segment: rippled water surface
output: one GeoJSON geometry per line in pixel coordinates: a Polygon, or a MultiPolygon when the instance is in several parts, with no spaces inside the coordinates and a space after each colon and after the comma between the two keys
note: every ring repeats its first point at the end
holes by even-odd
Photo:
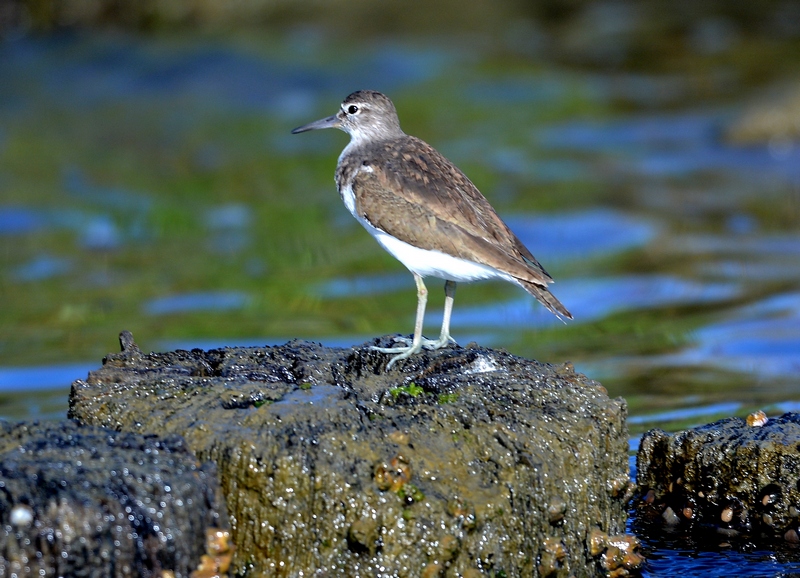
{"type": "MultiPolygon", "coordinates": [[[[69,382],[82,377],[116,346],[117,332],[130,328],[143,350],[279,343],[297,337],[345,347],[385,333],[412,331],[415,299],[413,279],[350,218],[333,188],[333,168],[347,137],[333,131],[292,136],[290,128],[334,112],[340,100],[355,88],[376,88],[393,96],[406,131],[430,141],[468,174],[557,281],[551,289],[576,317],[562,324],[517,287],[496,283],[460,285],[451,324],[458,343],[473,341],[553,363],[567,360],[629,402],[633,436],[654,426],[676,429],[762,408],[773,414],[798,409],[800,385],[800,144],[789,140],[734,144],[726,135],[761,92],[727,68],[719,86],[697,88],[695,79],[677,74],[589,72],[541,62],[509,64],[502,55],[429,41],[371,41],[368,51],[332,44],[303,30],[265,40],[166,39],[113,35],[20,39],[0,45],[0,412],[6,418],[53,418],[65,415],[69,382]]],[[[754,575],[789,569],[771,553],[697,553],[688,548],[682,575],[700,575],[708,565],[752,565],[754,575]]],[[[442,283],[432,278],[426,332],[435,336],[441,321],[442,283]]],[[[666,544],[672,569],[683,545],[666,544]]],[[[654,575],[667,575],[656,553],[650,565],[654,575]]]]}

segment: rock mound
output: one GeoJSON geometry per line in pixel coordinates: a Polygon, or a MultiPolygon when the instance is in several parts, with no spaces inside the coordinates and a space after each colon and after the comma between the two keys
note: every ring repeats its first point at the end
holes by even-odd
{"type": "Polygon", "coordinates": [[[566,366],[554,367],[480,347],[453,348],[420,354],[386,373],[387,357],[368,348],[380,340],[348,350],[295,340],[280,347],[255,347],[142,354],[129,334],[122,333],[123,353],[107,356],[101,369],[72,384],[70,416],[81,422],[145,434],[181,434],[201,459],[216,462],[227,503],[235,546],[234,570],[268,576],[557,576],[584,575],[615,568],[622,573],[639,562],[620,551],[612,537],[624,533],[629,492],[625,402],[609,399],[604,388],[566,366]]]}
{"type": "Polygon", "coordinates": [[[800,542],[800,414],[788,413],[768,420],[755,414],[752,419],[730,418],[689,430],[668,434],[658,429],[647,432],[642,439],[637,459],[637,481],[642,495],[637,505],[640,516],[657,520],[664,525],[700,530],[718,542],[721,535],[729,539],[738,536],[767,539],[772,543],[777,536],[793,543],[800,542]]]}

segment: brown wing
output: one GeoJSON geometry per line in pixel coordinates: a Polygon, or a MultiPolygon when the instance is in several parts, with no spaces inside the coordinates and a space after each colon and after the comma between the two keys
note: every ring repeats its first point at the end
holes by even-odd
{"type": "Polygon", "coordinates": [[[413,137],[404,138],[384,143],[380,156],[384,161],[377,161],[377,154],[367,157],[352,183],[357,209],[361,215],[368,214],[373,225],[401,240],[426,249],[437,250],[465,259],[490,266],[529,283],[544,286],[553,281],[551,277],[511,231],[471,181],[454,165],[429,145],[413,137]]]}

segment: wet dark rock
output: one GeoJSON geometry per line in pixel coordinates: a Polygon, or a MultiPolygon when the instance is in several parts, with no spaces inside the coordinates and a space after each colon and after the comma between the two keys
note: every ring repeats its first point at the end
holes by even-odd
{"type": "Polygon", "coordinates": [[[766,538],[770,540],[780,537],[792,542],[798,534],[800,501],[800,414],[788,413],[778,418],[754,419],[729,418],[697,428],[670,434],[654,428],[643,436],[637,458],[637,480],[641,498],[637,502],[637,515],[644,520],[657,521],[659,516],[665,525],[731,537],[766,538]]]}
{"type": "Polygon", "coordinates": [[[319,575],[342,576],[443,575],[568,576],[604,572],[611,564],[620,576],[636,565],[618,556],[608,563],[609,536],[624,535],[629,485],[627,481],[627,438],[625,402],[609,399],[604,388],[566,365],[557,367],[474,346],[421,353],[386,372],[387,357],[368,348],[379,341],[346,350],[296,340],[279,347],[253,347],[143,354],[127,334],[123,337],[123,353],[106,356],[103,367],[72,384],[70,416],[84,423],[147,434],[180,433],[201,459],[217,463],[229,513],[235,550],[232,571],[271,576],[319,575]],[[590,533],[605,536],[593,553],[589,553],[590,533]]]}
{"type": "Polygon", "coordinates": [[[174,577],[188,577],[205,552],[207,528],[227,526],[227,517],[219,502],[215,468],[212,464],[200,465],[179,436],[157,437],[131,433],[122,433],[99,427],[81,426],[71,421],[19,424],[0,423],[0,576],[36,576],[159,577],[170,571],[174,577]]]}

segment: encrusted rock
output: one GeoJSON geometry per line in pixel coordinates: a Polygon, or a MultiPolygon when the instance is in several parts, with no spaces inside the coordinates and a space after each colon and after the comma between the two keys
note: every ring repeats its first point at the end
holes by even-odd
{"type": "Polygon", "coordinates": [[[640,543],[636,537],[624,534],[610,536],[598,528],[594,528],[590,531],[588,544],[591,555],[596,556],[601,555],[601,566],[609,576],[619,577],[628,576],[637,571],[644,562],[644,557],[639,551],[640,543]]]}
{"type": "Polygon", "coordinates": [[[133,576],[155,578],[168,575],[187,578],[200,562],[206,543],[206,531],[217,533],[228,523],[219,500],[214,464],[201,466],[179,436],[162,438],[131,433],[121,433],[99,427],[81,427],[70,421],[56,422],[18,424],[0,423],[0,576],[133,576]]]}
{"type": "Polygon", "coordinates": [[[727,537],[746,536],[750,537],[783,538],[791,542],[798,535],[800,504],[800,414],[789,413],[767,420],[765,416],[756,423],[740,418],[730,418],[690,430],[669,434],[657,429],[651,430],[643,436],[637,458],[637,479],[641,495],[638,505],[639,515],[655,521],[659,512],[666,525],[712,530],[727,537]]]}
{"type": "Polygon", "coordinates": [[[200,458],[216,462],[228,502],[235,551],[231,571],[270,576],[322,575],[337,576],[503,575],[510,577],[586,575],[604,571],[606,547],[589,555],[590,530],[599,526],[607,536],[624,533],[626,516],[627,433],[623,400],[610,400],[602,386],[565,366],[553,367],[480,347],[457,347],[416,355],[386,373],[387,356],[373,351],[369,345],[389,345],[388,338],[349,349],[336,349],[297,340],[280,347],[180,351],[144,355],[126,334],[122,353],[106,357],[103,367],[72,385],[70,415],[82,422],[142,433],[181,433],[200,458]]]}

